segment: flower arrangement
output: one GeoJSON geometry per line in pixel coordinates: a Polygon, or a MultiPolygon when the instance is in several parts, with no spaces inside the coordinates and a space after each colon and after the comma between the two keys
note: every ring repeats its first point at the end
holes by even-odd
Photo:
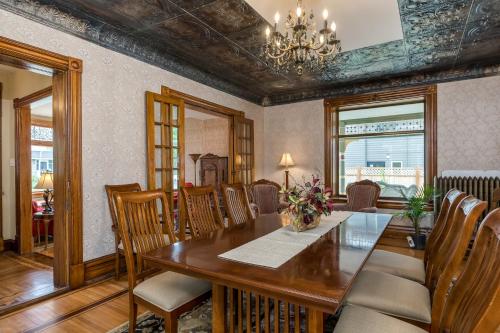
{"type": "Polygon", "coordinates": [[[295,231],[302,231],[316,227],[319,223],[321,215],[330,215],[334,208],[332,196],[332,190],[324,185],[320,180],[318,176],[312,176],[312,181],[307,181],[303,178],[303,184],[296,184],[290,189],[283,188],[281,192],[285,195],[285,199],[289,205],[287,211],[292,220],[292,225],[295,231]]]}

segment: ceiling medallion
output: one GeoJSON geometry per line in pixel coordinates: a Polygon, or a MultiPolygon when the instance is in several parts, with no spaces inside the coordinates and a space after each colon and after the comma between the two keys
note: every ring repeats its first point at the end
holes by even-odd
{"type": "Polygon", "coordinates": [[[288,72],[292,67],[300,77],[303,73],[305,68],[310,71],[317,71],[323,69],[327,63],[332,62],[341,50],[340,41],[336,39],[336,24],[332,21],[330,26],[327,24],[328,12],[326,8],[322,14],[324,22],[323,28],[317,32],[312,10],[308,16],[303,8],[300,0],[299,0],[294,14],[290,10],[285,23],[285,28],[283,32],[278,31],[278,25],[280,18],[279,11],[275,15],[275,21],[274,28],[267,27],[265,32],[266,36],[266,43],[263,49],[263,53],[268,64],[272,67],[275,72],[288,72]]]}

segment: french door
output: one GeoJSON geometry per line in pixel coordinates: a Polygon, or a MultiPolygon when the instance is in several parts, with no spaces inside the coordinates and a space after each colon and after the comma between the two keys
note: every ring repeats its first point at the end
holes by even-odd
{"type": "Polygon", "coordinates": [[[180,201],[179,192],[180,186],[184,184],[184,101],[181,99],[169,97],[150,92],[146,92],[147,116],[147,151],[148,185],[148,189],[160,189],[164,191],[169,199],[169,203],[171,218],[177,226],[180,218],[180,201]]]}
{"type": "Polygon", "coordinates": [[[233,145],[234,149],[233,174],[233,183],[250,184],[254,178],[254,129],[253,120],[238,116],[234,116],[234,122],[233,145]]]}

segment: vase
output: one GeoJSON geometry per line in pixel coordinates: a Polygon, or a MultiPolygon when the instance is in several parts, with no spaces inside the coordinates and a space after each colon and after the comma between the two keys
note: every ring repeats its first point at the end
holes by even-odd
{"type": "Polygon", "coordinates": [[[415,248],[413,249],[421,250],[425,249],[426,243],[426,236],[425,234],[421,234],[417,235],[416,234],[412,234],[411,237],[415,245],[415,248]]]}
{"type": "Polygon", "coordinates": [[[304,218],[305,218],[304,214],[298,213],[300,214],[289,213],[289,215],[291,222],[292,227],[295,232],[300,232],[312,229],[318,226],[320,222],[321,218],[321,215],[317,214],[310,216],[310,219],[312,219],[312,222],[308,223],[304,222],[304,218]]]}

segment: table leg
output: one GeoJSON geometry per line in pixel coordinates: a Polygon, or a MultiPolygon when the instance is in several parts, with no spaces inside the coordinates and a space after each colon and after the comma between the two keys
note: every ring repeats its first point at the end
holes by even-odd
{"type": "Polygon", "coordinates": [[[308,328],[307,332],[313,333],[316,332],[323,332],[324,328],[323,327],[323,312],[318,310],[308,309],[307,314],[307,322],[308,328]]]}
{"type": "Polygon", "coordinates": [[[48,228],[50,221],[51,220],[45,219],[44,218],[44,222],[45,238],[45,250],[47,250],[48,246],[48,228]]]}
{"type": "Polygon", "coordinates": [[[212,312],[213,310],[212,319],[212,332],[217,333],[221,333],[225,332],[226,326],[225,295],[225,288],[224,286],[213,283],[212,292],[212,312]]]}
{"type": "Polygon", "coordinates": [[[36,221],[37,231],[37,245],[39,246],[41,242],[40,227],[40,220],[37,219],[36,221]]]}

